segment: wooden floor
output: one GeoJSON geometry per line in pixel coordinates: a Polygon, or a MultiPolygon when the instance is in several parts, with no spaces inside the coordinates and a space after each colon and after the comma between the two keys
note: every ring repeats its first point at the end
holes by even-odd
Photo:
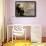
{"type": "Polygon", "coordinates": [[[27,40],[28,41],[21,40],[18,40],[14,41],[13,42],[11,41],[7,43],[6,43],[2,46],[31,46],[31,42],[27,40]]]}
{"type": "Polygon", "coordinates": [[[27,40],[28,41],[20,40],[15,40],[17,41],[14,40],[13,42],[11,41],[7,43],[6,43],[2,46],[46,46],[46,43],[31,43],[31,42],[27,40]]]}

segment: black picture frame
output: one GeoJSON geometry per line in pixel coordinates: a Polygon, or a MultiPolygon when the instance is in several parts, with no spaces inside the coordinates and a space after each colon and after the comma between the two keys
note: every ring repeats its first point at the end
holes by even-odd
{"type": "Polygon", "coordinates": [[[36,17],[36,1],[15,1],[15,17],[36,17]],[[18,9],[18,7],[19,7],[19,8],[18,9]]]}

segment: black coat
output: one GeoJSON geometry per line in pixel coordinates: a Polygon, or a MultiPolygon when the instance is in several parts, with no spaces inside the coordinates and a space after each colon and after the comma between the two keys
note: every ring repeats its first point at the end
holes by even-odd
{"type": "Polygon", "coordinates": [[[18,7],[16,7],[16,12],[17,12],[19,16],[24,16],[23,13],[24,15],[24,10],[18,7]]]}

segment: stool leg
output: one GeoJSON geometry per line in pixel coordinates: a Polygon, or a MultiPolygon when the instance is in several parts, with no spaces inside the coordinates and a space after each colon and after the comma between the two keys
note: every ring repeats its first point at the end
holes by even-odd
{"type": "Polygon", "coordinates": [[[16,40],[16,35],[15,37],[15,42],[16,40]]]}
{"type": "Polygon", "coordinates": [[[13,42],[13,30],[12,32],[12,44],[13,42]]]}
{"type": "Polygon", "coordinates": [[[26,30],[25,32],[25,46],[26,46],[26,30]]]}
{"type": "Polygon", "coordinates": [[[3,46],[5,44],[2,42],[1,46],[3,46]]]}
{"type": "Polygon", "coordinates": [[[26,30],[25,32],[25,43],[26,41],[26,30]]]}
{"type": "Polygon", "coordinates": [[[8,27],[7,29],[7,43],[8,41],[8,27]]]}

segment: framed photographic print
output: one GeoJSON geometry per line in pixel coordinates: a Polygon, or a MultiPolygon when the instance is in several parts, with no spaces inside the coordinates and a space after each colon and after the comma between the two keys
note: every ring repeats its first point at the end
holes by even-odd
{"type": "Polygon", "coordinates": [[[36,15],[36,1],[16,1],[15,4],[15,16],[18,17],[35,17],[36,15]]]}

